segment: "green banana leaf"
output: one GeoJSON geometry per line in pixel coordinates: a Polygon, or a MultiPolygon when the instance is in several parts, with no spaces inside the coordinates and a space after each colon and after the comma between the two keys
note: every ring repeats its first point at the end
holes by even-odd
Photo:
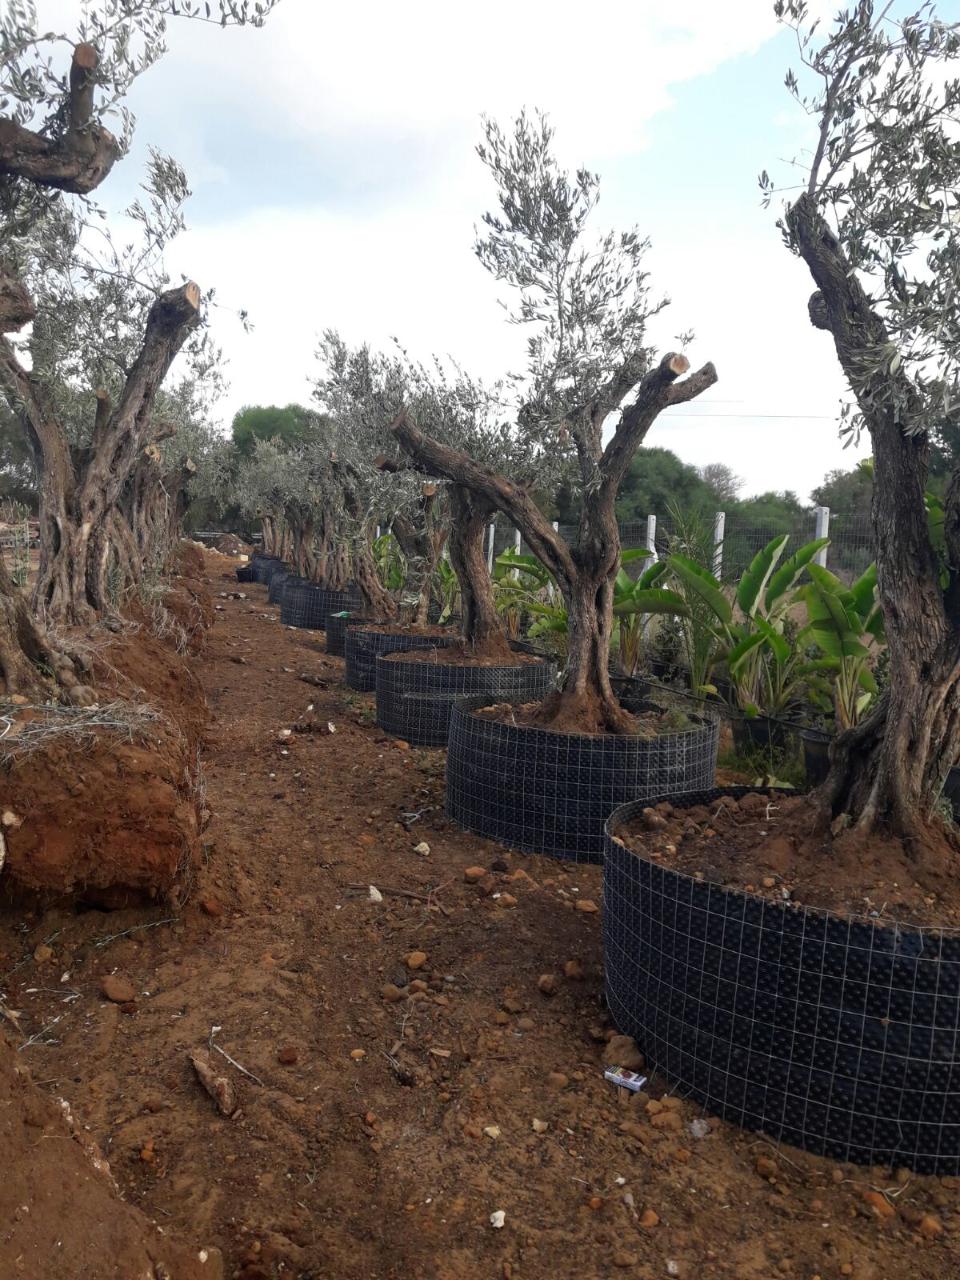
{"type": "Polygon", "coordinates": [[[672,572],[683,582],[707,605],[722,624],[729,626],[733,619],[733,610],[715,577],[686,556],[675,554],[668,558],[668,563],[672,572]]]}
{"type": "Polygon", "coordinates": [[[744,614],[752,617],[765,592],[770,578],[789,540],[789,534],[782,534],[773,539],[757,553],[741,577],[736,594],[737,603],[744,614]]]}
{"type": "Polygon", "coordinates": [[[767,587],[765,605],[768,615],[772,610],[773,604],[783,596],[797,581],[805,568],[810,566],[816,554],[829,543],[829,538],[820,538],[806,544],[785,561],[771,578],[767,587]]]}

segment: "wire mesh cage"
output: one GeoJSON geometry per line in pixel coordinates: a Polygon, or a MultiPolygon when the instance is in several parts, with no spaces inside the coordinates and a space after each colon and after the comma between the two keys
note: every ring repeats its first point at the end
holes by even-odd
{"type": "Polygon", "coordinates": [[[280,604],[285,583],[292,580],[303,580],[285,566],[274,571],[269,579],[268,592],[268,602],[272,604],[280,604]]]}
{"type": "Polygon", "coordinates": [[[347,628],[358,625],[371,625],[374,620],[344,610],[328,614],[326,626],[326,654],[334,656],[344,657],[347,628]]]}
{"type": "MultiPolygon", "coordinates": [[[[613,835],[650,800],[619,807],[607,824],[604,881],[604,935],[607,1000],[616,1026],[636,1039],[649,1062],[713,1112],[738,1125],[832,1158],[867,1164],[895,1163],[925,1173],[960,1174],[960,930],[895,926],[870,918],[848,918],[701,881],[629,851],[613,835]]],[[[683,799],[686,804],[708,804],[722,795],[743,795],[749,788],[712,789],[683,799]]]]}
{"type": "Polygon", "coordinates": [[[274,573],[287,567],[282,559],[275,557],[255,556],[251,562],[254,574],[254,581],[262,585],[268,585],[274,573]]]}
{"type": "Polygon", "coordinates": [[[280,621],[284,625],[324,631],[329,615],[357,607],[358,599],[346,591],[333,591],[298,577],[294,580],[288,579],[284,586],[281,598],[281,614],[280,621]]]}
{"type": "Polygon", "coordinates": [[[614,808],[628,800],[696,791],[714,785],[720,721],[703,715],[691,718],[689,728],[648,738],[637,735],[577,735],[509,723],[475,713],[490,699],[466,699],[453,705],[448,743],[446,809],[448,816],[462,827],[516,849],[577,861],[600,862],[604,847],[604,823],[614,808]]]}
{"type": "Polygon", "coordinates": [[[459,638],[458,632],[452,631],[444,635],[425,635],[414,632],[382,631],[349,626],[345,639],[346,682],[352,689],[368,692],[376,688],[376,661],[379,656],[392,652],[423,648],[439,648],[455,643],[459,638]]]}
{"type": "Polygon", "coordinates": [[[376,657],[377,724],[386,731],[416,746],[445,747],[448,741],[450,714],[454,702],[465,697],[482,696],[491,701],[540,701],[555,684],[556,670],[553,662],[542,660],[513,665],[460,665],[444,662],[405,661],[392,655],[376,657]]]}

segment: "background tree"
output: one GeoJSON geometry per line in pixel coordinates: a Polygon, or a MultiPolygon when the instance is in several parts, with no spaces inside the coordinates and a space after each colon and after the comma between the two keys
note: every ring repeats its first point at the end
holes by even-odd
{"type": "Polygon", "coordinates": [[[646,323],[664,304],[651,298],[642,262],[647,245],[635,230],[591,240],[587,231],[598,193],[598,177],[583,168],[572,176],[560,169],[551,151],[552,132],[544,119],[520,116],[509,139],[490,121],[479,154],[497,182],[500,212],[483,217],[487,232],[476,244],[481,263],[497,278],[517,291],[513,320],[529,326],[528,367],[516,429],[543,451],[573,452],[581,491],[579,525],[573,546],[558,536],[527,490],[498,470],[485,468],[466,453],[427,435],[406,412],[391,427],[400,445],[421,468],[462,487],[505,514],[522,533],[530,549],[552,573],[564,597],[568,618],[568,659],[559,693],[547,699],[541,709],[541,723],[586,731],[631,731],[634,723],[613,695],[608,671],[614,582],[620,563],[620,543],[615,508],[617,492],[637,448],[662,410],[695,397],[717,380],[712,364],[682,380],[690,365],[683,353],[669,353],[656,362],[646,342],[646,323]],[[614,431],[604,445],[604,427],[613,415],[614,431]]]}
{"type": "Polygon", "coordinates": [[[788,246],[803,260],[816,286],[808,307],[812,324],[830,334],[853,397],[845,409],[844,432],[870,434],[874,463],[872,506],[878,580],[890,661],[890,685],[874,712],[835,742],[830,774],[820,794],[835,831],[852,822],[862,833],[881,827],[915,839],[934,810],[948,772],[960,755],[960,474],[954,468],[939,517],[931,520],[925,500],[933,432],[956,419],[960,341],[956,300],[960,255],[957,191],[960,186],[960,85],[950,69],[960,50],[958,28],[938,19],[931,4],[914,13],[892,1],[882,7],[860,0],[839,16],[827,34],[807,20],[807,6],[799,0],[779,0],[774,9],[797,33],[803,79],[790,72],[787,84],[815,124],[812,159],[804,168],[803,192],[788,205],[783,227],[788,246]]]}
{"type": "Polygon", "coordinates": [[[713,495],[695,467],[682,461],[677,455],[668,449],[656,447],[640,447],[631,461],[619,490],[616,505],[617,516],[621,522],[644,521],[649,514],[655,514],[662,519],[673,504],[687,510],[712,510],[715,506],[713,495]]]}
{"type": "Polygon", "coordinates": [[[713,462],[698,468],[698,474],[707,487],[714,502],[722,508],[736,502],[744,481],[725,463],[713,462]]]}
{"type": "MultiPolygon", "coordinates": [[[[90,197],[128,146],[133,120],[120,104],[134,79],[164,53],[167,17],[210,17],[210,6],[198,0],[104,0],[84,8],[75,39],[63,31],[40,31],[32,3],[16,4],[0,23],[0,65],[4,113],[0,118],[0,372],[7,396],[29,439],[39,473],[42,549],[41,578],[34,598],[55,616],[70,621],[86,618],[104,603],[104,566],[112,546],[110,517],[142,449],[152,443],[155,429],[150,416],[156,391],[197,316],[199,293],[193,284],[162,291],[149,308],[133,364],[121,365],[122,380],[116,400],[98,394],[86,460],[79,469],[61,416],[55,412],[51,390],[26,369],[8,336],[34,321],[33,343],[40,349],[48,333],[28,285],[47,276],[35,271],[30,282],[30,262],[41,263],[50,244],[58,255],[66,244],[76,249],[93,210],[88,199],[68,210],[66,196],[90,197]],[[74,49],[68,77],[57,69],[51,53],[63,44],[74,49]],[[118,139],[103,122],[111,113],[121,118],[122,132],[118,139]]],[[[4,573],[0,583],[3,666],[8,687],[25,679],[44,645],[4,573]]],[[[181,175],[177,167],[154,156],[151,190],[154,214],[176,208],[181,175]]],[[[261,22],[276,1],[218,0],[220,22],[261,22]]],[[[151,208],[138,201],[128,212],[143,223],[143,249],[149,255],[167,232],[162,218],[150,220],[151,208]]],[[[79,274],[89,284],[94,269],[89,258],[79,274]]]]}
{"type": "Polygon", "coordinates": [[[252,453],[255,439],[271,440],[283,445],[294,447],[306,444],[317,438],[321,428],[329,423],[323,423],[315,411],[296,404],[281,406],[245,406],[238,411],[233,420],[231,430],[233,443],[241,455],[248,456],[252,453]]]}

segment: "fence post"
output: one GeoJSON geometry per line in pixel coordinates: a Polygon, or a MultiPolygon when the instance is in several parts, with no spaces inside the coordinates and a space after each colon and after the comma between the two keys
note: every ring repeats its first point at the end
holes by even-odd
{"type": "MultiPolygon", "coordinates": [[[[555,597],[555,587],[552,579],[551,578],[547,590],[549,599],[552,603],[555,597]]],[[[552,526],[555,532],[559,533],[559,521],[553,521],[552,526]]]]}
{"type": "MultiPolygon", "coordinates": [[[[815,510],[816,519],[815,534],[816,539],[829,537],[830,508],[826,506],[818,506],[815,510]]],[[[828,549],[825,545],[814,557],[815,562],[825,568],[827,564],[827,553],[828,549]]]]}
{"type": "Polygon", "coordinates": [[[379,524],[376,526],[375,539],[378,540],[381,536],[381,527],[379,524]]]}
{"type": "Polygon", "coordinates": [[[713,544],[714,548],[713,559],[713,573],[715,578],[720,579],[722,572],[724,535],[725,531],[725,511],[717,511],[715,515],[713,535],[713,544]]]}
{"type": "Polygon", "coordinates": [[[488,526],[487,561],[488,572],[492,574],[493,570],[494,556],[495,523],[491,522],[488,526]]]}
{"type": "Polygon", "coordinates": [[[646,547],[652,553],[647,563],[652,563],[658,561],[658,556],[655,543],[657,523],[657,518],[655,514],[648,514],[646,526],[646,547]]]}

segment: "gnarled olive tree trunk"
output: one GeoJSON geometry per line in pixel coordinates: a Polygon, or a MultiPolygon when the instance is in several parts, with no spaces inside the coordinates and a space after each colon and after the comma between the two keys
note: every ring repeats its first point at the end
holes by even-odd
{"type": "Polygon", "coordinates": [[[876,356],[890,345],[886,328],[860,284],[812,196],[804,194],[789,210],[786,226],[817,287],[809,307],[812,324],[831,333],[839,360],[865,418],[873,446],[874,472],[872,519],[876,542],[877,581],[889,655],[889,688],[865,722],[839,736],[834,746],[830,773],[820,793],[827,821],[865,832],[880,827],[906,837],[916,836],[937,805],[947,774],[960,755],[960,481],[955,471],[945,501],[945,539],[952,580],[946,591],[941,584],[939,559],[931,541],[924,498],[928,475],[929,443],[925,433],[908,434],[904,429],[918,394],[910,381],[876,356]]]}
{"type": "Polygon", "coordinates": [[[497,610],[493,586],[485,552],[485,537],[494,509],[488,501],[463,485],[451,484],[449,488],[450,524],[448,547],[450,562],[457,576],[460,590],[462,622],[461,627],[464,638],[478,656],[509,659],[511,652],[504,622],[497,610]]]}
{"type": "Polygon", "coordinates": [[[391,430],[416,467],[475,494],[478,501],[500,511],[520,530],[530,549],[555,578],[568,611],[568,656],[559,689],[543,702],[538,721],[546,727],[593,732],[630,733],[636,722],[618,703],[610,682],[609,657],[613,626],[613,590],[620,563],[620,541],[615,506],[618,488],[633,456],[653,422],[666,407],[693,399],[716,381],[716,372],[710,363],[678,383],[677,379],[690,368],[684,356],[670,353],[641,379],[633,402],[624,409],[612,439],[603,450],[590,444],[600,440],[603,421],[636,382],[629,368],[611,382],[609,398],[587,410],[591,430],[574,431],[585,488],[576,545],[569,547],[541,512],[526,489],[476,463],[471,457],[423,434],[404,412],[391,425],[391,430]]]}

